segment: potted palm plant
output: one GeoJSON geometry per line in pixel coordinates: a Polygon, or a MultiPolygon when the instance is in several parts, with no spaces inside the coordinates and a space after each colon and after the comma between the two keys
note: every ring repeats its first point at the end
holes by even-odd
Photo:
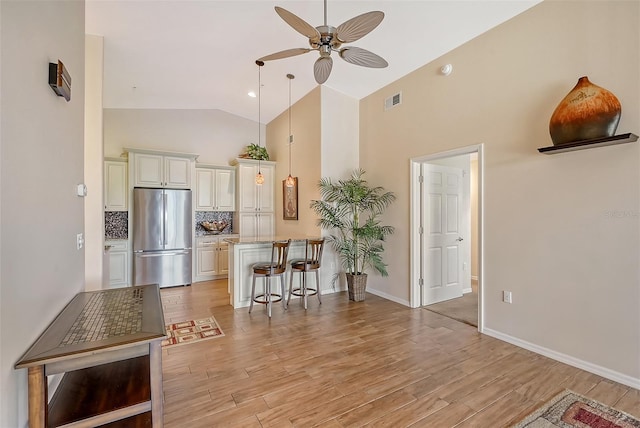
{"type": "Polygon", "coordinates": [[[386,237],[394,232],[394,227],[380,224],[380,217],[384,211],[396,198],[395,194],[380,187],[371,187],[363,178],[365,171],[361,169],[355,169],[348,180],[333,181],[329,178],[322,178],[318,184],[322,200],[312,200],[311,207],[318,216],[318,225],[332,233],[325,239],[336,251],[346,275],[350,300],[364,301],[367,278],[366,270],[372,269],[384,276],[388,275],[382,256],[384,250],[383,243],[386,237]]]}

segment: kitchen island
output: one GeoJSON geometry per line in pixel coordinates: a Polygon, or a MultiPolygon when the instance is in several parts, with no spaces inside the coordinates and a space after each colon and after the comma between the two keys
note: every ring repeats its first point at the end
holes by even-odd
{"type": "MultiPolygon", "coordinates": [[[[249,307],[251,301],[252,269],[252,265],[259,262],[266,262],[271,260],[272,241],[284,241],[291,238],[291,242],[288,254],[288,260],[299,259],[304,259],[305,255],[305,245],[306,239],[317,239],[317,237],[303,237],[299,238],[291,237],[249,237],[227,238],[225,240],[229,245],[229,260],[228,291],[230,295],[230,304],[235,308],[249,307]]],[[[289,277],[287,273],[286,282],[288,288],[289,277]]]]}

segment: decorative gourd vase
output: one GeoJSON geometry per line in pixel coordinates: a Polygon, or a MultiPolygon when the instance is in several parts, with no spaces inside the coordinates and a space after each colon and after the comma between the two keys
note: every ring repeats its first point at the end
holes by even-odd
{"type": "Polygon", "coordinates": [[[564,98],[556,108],[551,117],[549,125],[550,134],[554,145],[560,145],[572,142],[614,136],[621,116],[621,104],[614,94],[607,90],[590,82],[587,75],[579,79],[577,84],[564,98]]]}

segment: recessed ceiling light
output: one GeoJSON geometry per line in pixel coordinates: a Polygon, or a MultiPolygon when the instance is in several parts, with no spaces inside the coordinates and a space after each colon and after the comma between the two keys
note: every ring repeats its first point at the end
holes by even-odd
{"type": "Polygon", "coordinates": [[[252,91],[250,91],[249,93],[248,91],[248,96],[253,97],[251,98],[255,98],[256,97],[256,93],[252,91]]]}

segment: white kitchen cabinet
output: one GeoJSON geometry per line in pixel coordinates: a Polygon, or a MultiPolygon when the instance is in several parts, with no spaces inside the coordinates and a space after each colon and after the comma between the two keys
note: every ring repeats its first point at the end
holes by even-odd
{"type": "Polygon", "coordinates": [[[196,190],[195,207],[196,211],[235,211],[235,170],[231,168],[204,166],[199,165],[196,169],[196,179],[195,186],[196,190]]]}
{"type": "Polygon", "coordinates": [[[124,149],[130,153],[129,161],[132,166],[133,187],[162,188],[190,189],[193,162],[197,156],[190,154],[186,154],[159,152],[150,150],[128,149],[124,149]]]}
{"type": "Polygon", "coordinates": [[[238,159],[236,163],[237,167],[237,184],[236,208],[238,212],[236,216],[240,236],[269,236],[275,234],[274,191],[275,162],[238,159]],[[259,170],[265,179],[262,185],[255,184],[255,178],[259,170]]]}
{"type": "Polygon", "coordinates": [[[225,238],[237,236],[238,235],[226,235],[222,236],[205,236],[196,238],[196,269],[195,282],[223,278],[228,275],[228,243],[224,241],[225,238]]]}
{"type": "Polygon", "coordinates": [[[240,212],[238,215],[239,232],[241,236],[266,237],[275,235],[275,213],[255,212],[240,212]]]}
{"type": "Polygon", "coordinates": [[[126,161],[118,160],[108,160],[104,162],[104,207],[105,211],[127,211],[128,203],[127,182],[128,166],[126,161]]]}
{"type": "Polygon", "coordinates": [[[263,161],[258,164],[258,161],[238,160],[237,166],[238,170],[238,211],[253,211],[274,212],[274,183],[275,163],[263,161]],[[255,178],[259,170],[264,178],[264,183],[261,185],[256,184],[255,178]]]}
{"type": "Polygon", "coordinates": [[[108,241],[104,244],[111,246],[109,253],[109,288],[113,288],[129,286],[130,282],[129,255],[129,248],[127,240],[116,240],[112,241],[108,241]]]}

